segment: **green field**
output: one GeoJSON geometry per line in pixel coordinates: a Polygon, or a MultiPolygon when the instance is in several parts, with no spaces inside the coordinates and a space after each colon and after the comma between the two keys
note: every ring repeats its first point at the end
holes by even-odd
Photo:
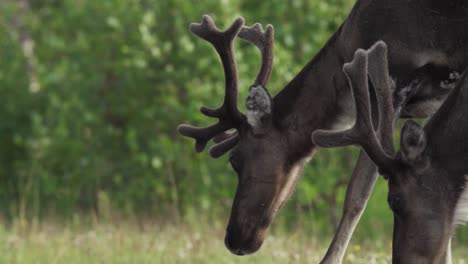
{"type": "MultiPolygon", "coordinates": [[[[224,226],[221,222],[203,223],[192,226],[181,224],[162,224],[148,221],[143,222],[120,221],[107,224],[90,221],[88,224],[71,225],[67,227],[52,223],[38,225],[17,223],[7,229],[3,224],[0,230],[0,263],[162,263],[312,263],[318,263],[326,248],[328,242],[307,234],[299,229],[290,232],[274,231],[268,236],[261,250],[254,255],[238,257],[233,255],[223,245],[224,231],[224,226]]],[[[390,242],[381,240],[353,242],[345,258],[345,263],[390,263],[390,242]]],[[[466,263],[468,259],[468,252],[454,245],[454,263],[466,263]]]]}

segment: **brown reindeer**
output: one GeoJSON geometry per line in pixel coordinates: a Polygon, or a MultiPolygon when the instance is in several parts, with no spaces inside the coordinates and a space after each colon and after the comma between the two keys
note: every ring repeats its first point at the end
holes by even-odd
{"type": "Polygon", "coordinates": [[[320,147],[332,147],[356,144],[361,146],[378,167],[380,172],[388,178],[388,202],[394,214],[393,255],[393,263],[450,263],[450,239],[455,225],[468,221],[468,117],[466,113],[468,102],[468,70],[463,74],[458,84],[448,98],[423,129],[415,122],[411,120],[406,121],[401,132],[400,150],[394,155],[392,138],[393,130],[393,109],[386,57],[386,47],[381,41],[368,51],[358,50],[352,62],[345,64],[343,69],[352,89],[356,108],[356,121],[353,127],[345,131],[330,131],[318,130],[313,133],[313,142],[320,147]],[[374,131],[368,85],[368,75],[377,94],[379,119],[378,132],[374,131]]]}
{"type": "MultiPolygon", "coordinates": [[[[205,128],[197,128],[185,125],[179,127],[180,133],[196,139],[196,149],[199,153],[212,138],[216,144],[208,150],[213,157],[218,157],[230,150],[230,163],[238,175],[238,184],[226,233],[225,244],[230,251],[239,255],[252,253],[259,249],[269,226],[278,211],[290,195],[303,167],[317,149],[310,139],[311,133],[318,129],[337,129],[349,127],[352,123],[355,115],[351,95],[351,90],[341,69],[343,64],[353,58],[354,51],[360,48],[367,49],[378,40],[383,40],[391,47],[388,52],[389,70],[394,85],[397,110],[403,116],[425,117],[436,110],[453,87],[452,82],[458,78],[456,72],[468,65],[468,30],[468,4],[463,1],[381,0],[358,0],[346,20],[330,39],[322,50],[273,98],[267,93],[266,86],[271,70],[273,58],[273,27],[267,26],[264,33],[259,25],[249,28],[243,26],[244,20],[239,18],[225,31],[218,30],[211,19],[205,15],[201,24],[191,24],[191,31],[196,35],[212,43],[219,54],[224,68],[226,86],[223,106],[218,109],[201,108],[202,114],[220,119],[215,125],[205,128]],[[233,45],[236,36],[253,43],[260,48],[262,55],[262,66],[247,98],[247,114],[240,113],[237,107],[237,76],[233,45]],[[236,129],[233,133],[225,133],[231,129],[236,129]],[[408,99],[403,102],[399,97],[408,99]]],[[[359,159],[349,182],[341,221],[323,263],[340,263],[355,227],[364,209],[377,177],[377,169],[362,150],[359,159]]]]}

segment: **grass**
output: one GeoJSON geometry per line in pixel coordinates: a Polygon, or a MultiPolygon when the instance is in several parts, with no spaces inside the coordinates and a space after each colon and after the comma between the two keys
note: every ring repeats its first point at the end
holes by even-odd
{"type": "MultiPolygon", "coordinates": [[[[7,228],[4,224],[0,226],[0,263],[163,263],[253,263],[257,264],[266,263],[318,263],[325,252],[328,240],[321,240],[303,233],[299,230],[288,232],[279,231],[269,234],[261,250],[252,256],[237,257],[233,255],[226,250],[223,243],[224,233],[224,226],[219,222],[207,223],[196,225],[169,224],[121,222],[108,224],[100,223],[81,224],[77,227],[73,225],[65,226],[49,222],[41,224],[37,224],[27,228],[18,228],[25,225],[15,224],[7,228]]],[[[390,241],[366,241],[362,243],[354,243],[349,247],[344,263],[390,263],[390,241]]],[[[468,252],[461,250],[455,250],[454,263],[467,263],[468,252]]]]}

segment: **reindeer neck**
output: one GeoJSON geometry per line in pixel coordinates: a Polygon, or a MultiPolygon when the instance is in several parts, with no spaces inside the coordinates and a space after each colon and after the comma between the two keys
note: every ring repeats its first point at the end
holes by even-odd
{"type": "MultiPolygon", "coordinates": [[[[339,50],[338,39],[339,29],[330,39],[323,49],[306,65],[292,81],[288,83],[284,89],[274,97],[274,115],[276,120],[279,120],[280,126],[285,129],[294,131],[304,135],[310,142],[310,136],[313,131],[320,128],[328,128],[333,127],[338,128],[343,118],[343,108],[352,107],[346,111],[350,113],[350,117],[354,116],[349,88],[342,70],[344,59],[339,50]]],[[[353,119],[351,117],[350,121],[352,123],[353,119]]],[[[343,119],[350,119],[346,117],[343,119]]]]}

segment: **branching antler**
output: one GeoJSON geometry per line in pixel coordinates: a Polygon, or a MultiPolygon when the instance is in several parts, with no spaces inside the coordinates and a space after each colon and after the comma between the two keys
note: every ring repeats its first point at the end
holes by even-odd
{"type": "MultiPolygon", "coordinates": [[[[250,27],[243,27],[238,35],[240,38],[256,46],[261,51],[261,65],[253,86],[262,85],[265,89],[272,70],[273,60],[274,36],[274,28],[269,23],[264,31],[261,24],[257,23],[250,27]]],[[[220,143],[210,148],[209,152],[211,156],[217,158],[236,145],[239,139],[239,134],[235,132],[231,133],[225,132],[214,138],[215,143],[220,143]]]]}
{"type": "Polygon", "coordinates": [[[238,131],[228,132],[231,128],[239,129],[246,117],[237,109],[238,85],[237,68],[234,55],[233,42],[236,36],[237,36],[257,46],[261,52],[262,61],[261,66],[256,78],[254,85],[261,85],[265,87],[271,73],[273,58],[273,27],[268,24],[264,32],[260,24],[256,24],[252,27],[243,27],[244,22],[244,18],[239,18],[225,31],[218,30],[210,16],[204,15],[201,24],[191,24],[190,29],[195,35],[208,41],[214,46],[220,57],[224,68],[225,78],[225,95],[223,105],[217,109],[211,109],[203,106],[200,111],[207,116],[220,119],[217,124],[208,127],[200,128],[189,125],[179,125],[178,130],[182,135],[196,139],[195,150],[200,153],[205,147],[209,140],[213,139],[216,144],[209,150],[210,155],[215,158],[219,157],[234,147],[239,140],[239,135],[238,131]]]}
{"type": "Polygon", "coordinates": [[[393,153],[392,137],[393,129],[393,113],[390,83],[388,77],[388,69],[386,57],[386,47],[383,42],[379,42],[367,52],[360,49],[356,51],[353,61],[344,65],[343,70],[348,80],[353,93],[356,109],[356,122],[352,128],[344,131],[332,131],[318,130],[313,133],[312,139],[315,144],[322,147],[335,147],[356,144],[361,145],[368,155],[381,170],[388,172],[395,166],[395,161],[391,156],[393,153]],[[380,136],[380,141],[372,124],[370,100],[369,95],[367,74],[368,74],[376,91],[378,100],[379,120],[378,133],[380,136]],[[368,66],[368,57],[370,60],[370,69],[368,66]]]}
{"type": "Polygon", "coordinates": [[[260,69],[258,73],[255,81],[254,86],[259,85],[265,87],[269,79],[271,73],[273,62],[274,36],[274,30],[272,25],[268,24],[264,31],[261,24],[257,23],[251,27],[243,27],[241,31],[238,36],[242,39],[251,43],[255,45],[260,51],[262,60],[260,69]]]}
{"type": "Polygon", "coordinates": [[[217,109],[211,109],[203,106],[200,110],[204,115],[220,119],[217,124],[203,128],[194,127],[189,125],[179,125],[178,130],[182,135],[194,138],[196,142],[195,148],[197,152],[201,152],[205,147],[208,141],[217,135],[232,128],[238,128],[242,122],[244,118],[243,114],[237,109],[238,84],[237,67],[234,54],[233,41],[240,31],[244,23],[244,18],[237,18],[234,23],[225,31],[218,30],[210,16],[204,15],[201,24],[192,23],[189,28],[195,35],[206,40],[212,44],[220,56],[224,68],[225,78],[225,95],[223,105],[217,109]]]}

